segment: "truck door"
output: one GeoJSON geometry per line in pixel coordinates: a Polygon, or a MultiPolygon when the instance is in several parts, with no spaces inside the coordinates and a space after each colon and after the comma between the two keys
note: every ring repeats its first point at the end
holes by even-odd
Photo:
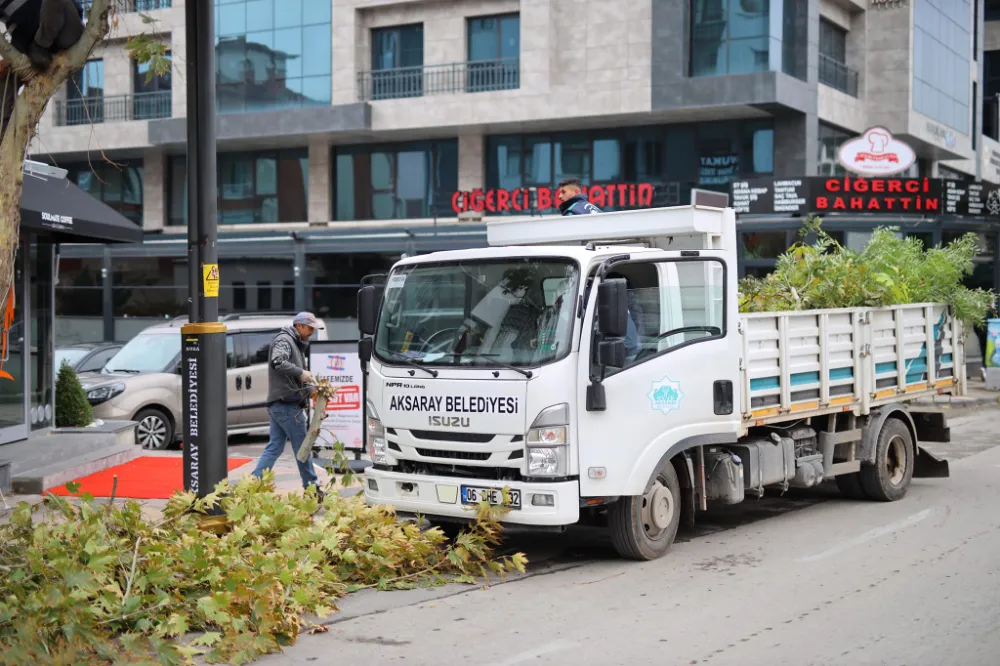
{"type": "MultiPolygon", "coordinates": [[[[579,398],[580,487],[584,496],[640,495],[663,456],[691,445],[734,441],[741,424],[737,397],[740,354],[735,270],[719,257],[682,258],[615,264],[609,277],[625,277],[628,287],[630,313],[639,341],[627,346],[625,368],[605,370],[606,410],[586,411],[587,380],[580,383],[579,398]]],[[[601,370],[594,361],[596,289],[589,289],[589,300],[581,349],[580,377],[600,376],[601,370]]]]}

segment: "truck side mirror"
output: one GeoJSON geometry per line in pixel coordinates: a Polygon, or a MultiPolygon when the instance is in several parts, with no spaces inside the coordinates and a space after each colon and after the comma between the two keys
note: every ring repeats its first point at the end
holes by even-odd
{"type": "Polygon", "coordinates": [[[361,288],[358,293],[358,324],[360,332],[364,335],[374,335],[376,331],[377,320],[378,316],[378,309],[382,299],[383,286],[367,285],[361,288]]]}
{"type": "Polygon", "coordinates": [[[359,341],[358,350],[359,348],[359,358],[363,367],[367,366],[371,359],[373,351],[373,339],[370,337],[365,337],[359,341]]]}
{"type": "Polygon", "coordinates": [[[626,350],[625,343],[623,338],[611,338],[599,342],[598,347],[598,356],[599,364],[604,367],[621,368],[626,365],[626,350]]]}
{"type": "Polygon", "coordinates": [[[626,335],[628,314],[627,305],[627,288],[625,279],[618,279],[603,280],[599,285],[597,300],[598,330],[603,336],[610,338],[622,338],[626,335]]]}

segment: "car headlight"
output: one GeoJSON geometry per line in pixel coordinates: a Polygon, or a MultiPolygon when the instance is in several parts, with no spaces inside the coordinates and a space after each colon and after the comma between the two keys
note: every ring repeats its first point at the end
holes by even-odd
{"type": "Polygon", "coordinates": [[[533,477],[564,477],[569,473],[568,439],[569,406],[567,402],[543,409],[536,418],[527,433],[526,442],[527,475],[533,477]]]}
{"type": "Polygon", "coordinates": [[[123,382],[101,386],[88,390],[86,394],[87,399],[93,406],[107,401],[121,394],[125,389],[123,382]]]}
{"type": "Polygon", "coordinates": [[[368,400],[367,405],[367,429],[368,451],[370,457],[373,463],[378,464],[387,464],[385,429],[372,403],[368,400]]]}

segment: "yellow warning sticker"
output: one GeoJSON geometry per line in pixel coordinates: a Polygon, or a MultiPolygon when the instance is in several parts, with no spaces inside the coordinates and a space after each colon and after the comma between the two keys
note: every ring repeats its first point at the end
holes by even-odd
{"type": "Polygon", "coordinates": [[[215,298],[219,296],[220,276],[218,264],[203,264],[203,274],[204,296],[208,298],[215,298]]]}

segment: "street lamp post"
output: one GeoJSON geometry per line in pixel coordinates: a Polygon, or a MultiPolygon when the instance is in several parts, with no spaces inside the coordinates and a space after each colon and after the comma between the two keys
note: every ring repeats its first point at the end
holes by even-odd
{"type": "Polygon", "coordinates": [[[184,487],[202,497],[213,492],[215,485],[228,476],[226,398],[226,326],[218,321],[219,268],[217,259],[215,99],[214,0],[188,0],[185,7],[187,114],[189,321],[181,328],[184,432],[184,487]]]}

